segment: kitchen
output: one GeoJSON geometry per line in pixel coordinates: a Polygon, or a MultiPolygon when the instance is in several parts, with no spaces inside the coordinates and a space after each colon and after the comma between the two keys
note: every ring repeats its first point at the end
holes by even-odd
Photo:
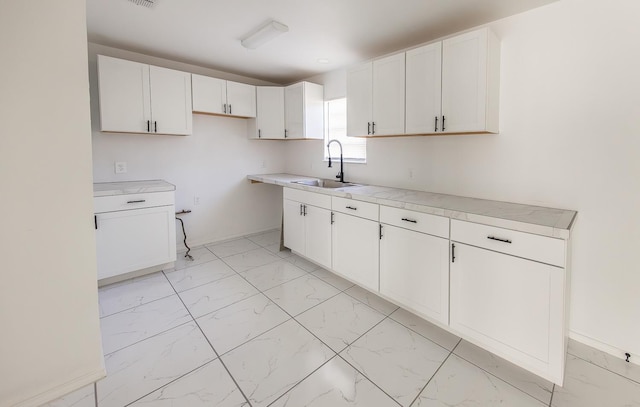
{"type": "MultiPolygon", "coordinates": [[[[638,84],[634,73],[640,60],[634,50],[638,9],[632,1],[615,1],[604,5],[596,1],[560,1],[487,24],[501,40],[500,133],[495,135],[367,139],[367,164],[345,164],[346,181],[579,211],[572,233],[571,338],[617,356],[613,360],[623,362],[624,351],[637,356],[638,330],[637,276],[632,270],[637,244],[637,138],[633,137],[639,127],[634,119],[638,106],[638,84]]],[[[190,137],[109,134],[99,132],[96,68],[96,54],[121,58],[240,82],[265,85],[264,82],[89,42],[89,73],[82,73],[78,64],[74,76],[88,77],[91,89],[92,152],[88,150],[85,130],[74,128],[69,134],[82,134],[73,144],[62,144],[66,133],[55,130],[56,144],[43,136],[63,125],[57,119],[60,111],[50,108],[62,93],[54,88],[48,108],[38,109],[43,126],[27,127],[27,105],[23,116],[3,117],[7,134],[24,135],[20,140],[3,136],[3,150],[16,153],[3,159],[3,183],[9,196],[18,197],[2,207],[12,216],[3,235],[9,269],[26,270],[8,278],[14,282],[2,290],[3,322],[6,311],[22,303],[20,287],[37,298],[39,311],[18,313],[22,320],[61,324],[58,313],[43,320],[42,307],[56,308],[72,289],[80,272],[77,252],[88,253],[84,268],[95,267],[91,260],[91,240],[93,237],[92,181],[164,179],[176,185],[176,210],[190,209],[192,213],[183,217],[193,247],[280,228],[282,189],[272,185],[248,183],[247,174],[290,173],[309,177],[334,178],[336,168],[327,169],[321,141],[251,141],[247,136],[246,120],[193,114],[194,134],[190,137]],[[55,212],[34,217],[32,211],[43,212],[34,199],[41,194],[50,196],[46,202],[55,212]],[[92,221],[71,217],[63,222],[68,205],[86,205],[77,209],[92,221]],[[117,176],[114,172],[114,162],[127,162],[127,173],[117,176]],[[35,230],[43,237],[9,233],[9,231],[35,230]],[[39,169],[43,162],[50,163],[45,177],[39,169]],[[75,231],[60,241],[59,230],[75,231]],[[69,253],[67,267],[60,261],[62,253],[69,253]],[[43,277],[40,269],[55,269],[43,277]],[[56,177],[65,177],[65,186],[56,177]]],[[[81,370],[97,357],[94,350],[77,348],[76,367],[51,359],[38,380],[17,366],[42,364],[43,355],[57,353],[55,338],[50,338],[48,350],[41,343],[42,330],[20,324],[6,314],[7,323],[24,333],[5,339],[12,350],[1,376],[14,380],[0,399],[19,406],[17,397],[32,396],[50,387],[52,371],[62,379],[64,368],[81,370]]],[[[55,67],[53,45],[46,46],[26,35],[24,46],[43,53],[23,72],[25,66],[9,70],[14,75],[3,89],[14,89],[15,75],[44,75],[42,63],[34,64],[48,55],[55,67]]],[[[324,85],[325,101],[346,96],[346,70],[335,69],[326,74],[301,78],[324,85]]],[[[54,86],[55,78],[71,76],[69,63],[51,69],[48,81],[35,84],[29,94],[21,83],[20,99],[40,100],[43,84],[54,86]]],[[[61,30],[59,42],[78,37],[85,23],[85,12],[60,11],[78,18],[73,32],[61,30]]],[[[637,402],[637,389],[630,378],[625,401],[637,402]]],[[[45,10],[21,10],[22,23],[45,10]]],[[[28,57],[7,45],[8,55],[17,61],[28,57]]],[[[87,95],[78,97],[78,109],[87,109],[87,95]]],[[[43,332],[56,337],[54,324],[43,332]]],[[[17,40],[14,30],[1,36],[17,40]]],[[[32,24],[44,24],[45,15],[32,24]]]]}

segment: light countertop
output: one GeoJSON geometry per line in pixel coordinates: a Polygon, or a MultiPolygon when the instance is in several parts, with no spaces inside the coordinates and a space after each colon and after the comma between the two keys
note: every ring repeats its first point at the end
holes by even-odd
{"type": "Polygon", "coordinates": [[[93,184],[94,193],[94,197],[144,193],[158,192],[175,191],[176,186],[163,180],[144,180],[142,181],[107,182],[93,184]]]}
{"type": "Polygon", "coordinates": [[[370,185],[363,185],[343,188],[329,189],[292,183],[293,181],[317,179],[317,177],[312,177],[289,174],[261,174],[247,176],[250,181],[272,184],[335,196],[400,208],[483,224],[500,227],[562,239],[568,239],[577,213],[576,211],[465,197],[421,191],[370,185]]]}

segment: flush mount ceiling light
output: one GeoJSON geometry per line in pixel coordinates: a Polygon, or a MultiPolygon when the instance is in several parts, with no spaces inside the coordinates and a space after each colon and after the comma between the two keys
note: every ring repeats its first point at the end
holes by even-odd
{"type": "Polygon", "coordinates": [[[241,41],[242,46],[248,49],[255,49],[267,42],[280,35],[289,31],[288,26],[274,20],[269,20],[266,24],[262,25],[241,41]]]}

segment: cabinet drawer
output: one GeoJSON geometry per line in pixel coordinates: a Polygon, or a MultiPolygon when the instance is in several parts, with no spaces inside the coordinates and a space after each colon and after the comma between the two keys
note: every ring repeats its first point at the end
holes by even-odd
{"type": "Polygon", "coordinates": [[[331,210],[331,196],[327,195],[310,192],[291,188],[284,188],[284,199],[292,200],[310,205],[319,207],[331,210]]]}
{"type": "Polygon", "coordinates": [[[332,210],[350,215],[356,216],[375,221],[378,221],[379,217],[379,205],[355,200],[337,197],[332,197],[332,210]]]}
{"type": "Polygon", "coordinates": [[[380,206],[380,222],[396,226],[403,228],[433,235],[445,238],[449,238],[449,219],[444,217],[418,212],[402,209],[384,206],[380,206]]]}
{"type": "Polygon", "coordinates": [[[142,193],[98,197],[94,197],[94,213],[100,213],[134,209],[139,209],[144,208],[170,205],[174,205],[175,200],[173,191],[166,192],[142,193]]]}
{"type": "Polygon", "coordinates": [[[508,254],[565,268],[565,240],[551,238],[528,233],[457,220],[451,220],[451,240],[508,254]]]}

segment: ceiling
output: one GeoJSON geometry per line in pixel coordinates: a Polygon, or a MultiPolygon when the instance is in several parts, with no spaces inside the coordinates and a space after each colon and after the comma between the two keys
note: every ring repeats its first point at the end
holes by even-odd
{"type": "Polygon", "coordinates": [[[92,42],[283,84],[289,83],[344,66],[425,42],[550,3],[557,0],[266,0],[155,0],[155,4],[149,8],[137,5],[128,0],[87,0],[88,40],[92,42]],[[241,46],[240,40],[270,18],[288,25],[290,31],[254,50],[248,50],[241,46]],[[318,59],[328,59],[329,63],[319,63],[318,59]]]}

